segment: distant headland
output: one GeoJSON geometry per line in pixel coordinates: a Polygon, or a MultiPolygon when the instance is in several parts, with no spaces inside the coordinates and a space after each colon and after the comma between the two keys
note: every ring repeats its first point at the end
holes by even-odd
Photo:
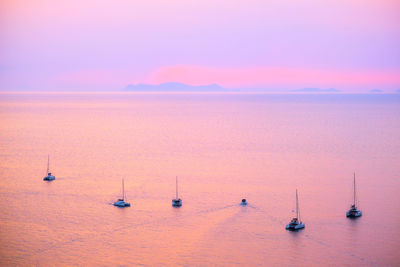
{"type": "Polygon", "coordinates": [[[300,89],[293,90],[291,91],[296,92],[313,93],[335,93],[340,92],[340,90],[332,88],[327,89],[315,88],[304,88],[300,89]]]}

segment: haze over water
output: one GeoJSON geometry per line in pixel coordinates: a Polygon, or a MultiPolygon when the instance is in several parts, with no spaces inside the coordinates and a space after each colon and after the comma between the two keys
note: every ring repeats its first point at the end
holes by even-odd
{"type": "Polygon", "coordinates": [[[61,94],[0,94],[0,265],[95,265],[110,266],[121,265],[218,266],[231,265],[254,266],[400,266],[400,193],[400,95],[309,95],[149,94],[61,94]],[[352,172],[356,172],[358,197],[363,216],[356,220],[346,219],[345,214],[352,201],[352,172]],[[299,191],[301,217],[307,228],[298,232],[287,232],[284,227],[294,215],[296,187],[299,191]],[[121,195],[122,177],[131,207],[123,209],[111,206],[121,195]],[[179,190],[184,205],[180,208],[171,208],[171,200],[175,195],[175,176],[179,176],[179,190]],[[44,182],[48,154],[50,154],[50,168],[57,179],[52,182],[44,182]],[[239,205],[242,198],[247,198],[249,205],[244,207],[239,205]]]}

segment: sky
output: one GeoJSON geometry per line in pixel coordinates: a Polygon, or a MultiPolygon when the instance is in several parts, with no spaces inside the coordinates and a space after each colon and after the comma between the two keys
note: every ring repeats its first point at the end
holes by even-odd
{"type": "Polygon", "coordinates": [[[226,88],[233,88],[291,90],[305,88],[333,88],[346,92],[362,92],[379,89],[385,92],[393,92],[400,89],[400,0],[250,0],[246,1],[226,0],[148,0],[144,1],[126,0],[87,0],[83,1],[67,0],[0,0],[0,91],[120,91],[128,84],[145,83],[181,82],[193,85],[200,85],[216,83],[226,88]]]}

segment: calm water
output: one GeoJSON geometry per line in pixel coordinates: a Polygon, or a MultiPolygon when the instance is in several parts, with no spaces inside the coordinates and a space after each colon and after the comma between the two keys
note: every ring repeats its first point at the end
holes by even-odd
{"type": "Polygon", "coordinates": [[[226,265],[257,266],[400,266],[400,95],[369,96],[340,96],[221,95],[56,94],[14,95],[1,94],[0,100],[0,265],[100,265],[109,266],[122,265],[221,266],[226,265]],[[301,232],[288,232],[284,228],[293,215],[296,187],[299,191],[301,215],[307,227],[301,232]],[[344,215],[352,200],[352,175],[355,170],[357,179],[359,204],[364,216],[357,220],[348,220],[344,215]],[[121,178],[125,178],[125,189],[132,207],[123,209],[109,205],[121,195],[121,178]],[[183,206],[179,209],[171,207],[171,199],[175,196],[175,175],[178,175],[183,206]],[[47,153],[51,158],[51,170],[58,179],[50,183],[42,181],[46,171],[47,153]],[[244,196],[250,204],[246,208],[238,205],[244,196]]]}

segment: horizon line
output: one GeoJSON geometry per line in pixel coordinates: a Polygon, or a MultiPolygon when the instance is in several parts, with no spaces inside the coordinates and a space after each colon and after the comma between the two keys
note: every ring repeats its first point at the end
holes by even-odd
{"type": "Polygon", "coordinates": [[[201,94],[236,94],[240,95],[253,94],[268,95],[266,94],[275,95],[400,95],[400,92],[392,91],[394,92],[384,92],[386,91],[378,92],[353,92],[339,91],[335,92],[327,91],[265,91],[260,90],[250,91],[185,91],[130,91],[122,90],[118,91],[106,90],[108,91],[103,90],[95,91],[91,90],[85,91],[39,91],[0,91],[0,95],[37,94],[100,94],[110,95],[115,94],[123,95],[124,94],[157,94],[161,95],[174,94],[194,94],[192,95],[201,94]]]}

